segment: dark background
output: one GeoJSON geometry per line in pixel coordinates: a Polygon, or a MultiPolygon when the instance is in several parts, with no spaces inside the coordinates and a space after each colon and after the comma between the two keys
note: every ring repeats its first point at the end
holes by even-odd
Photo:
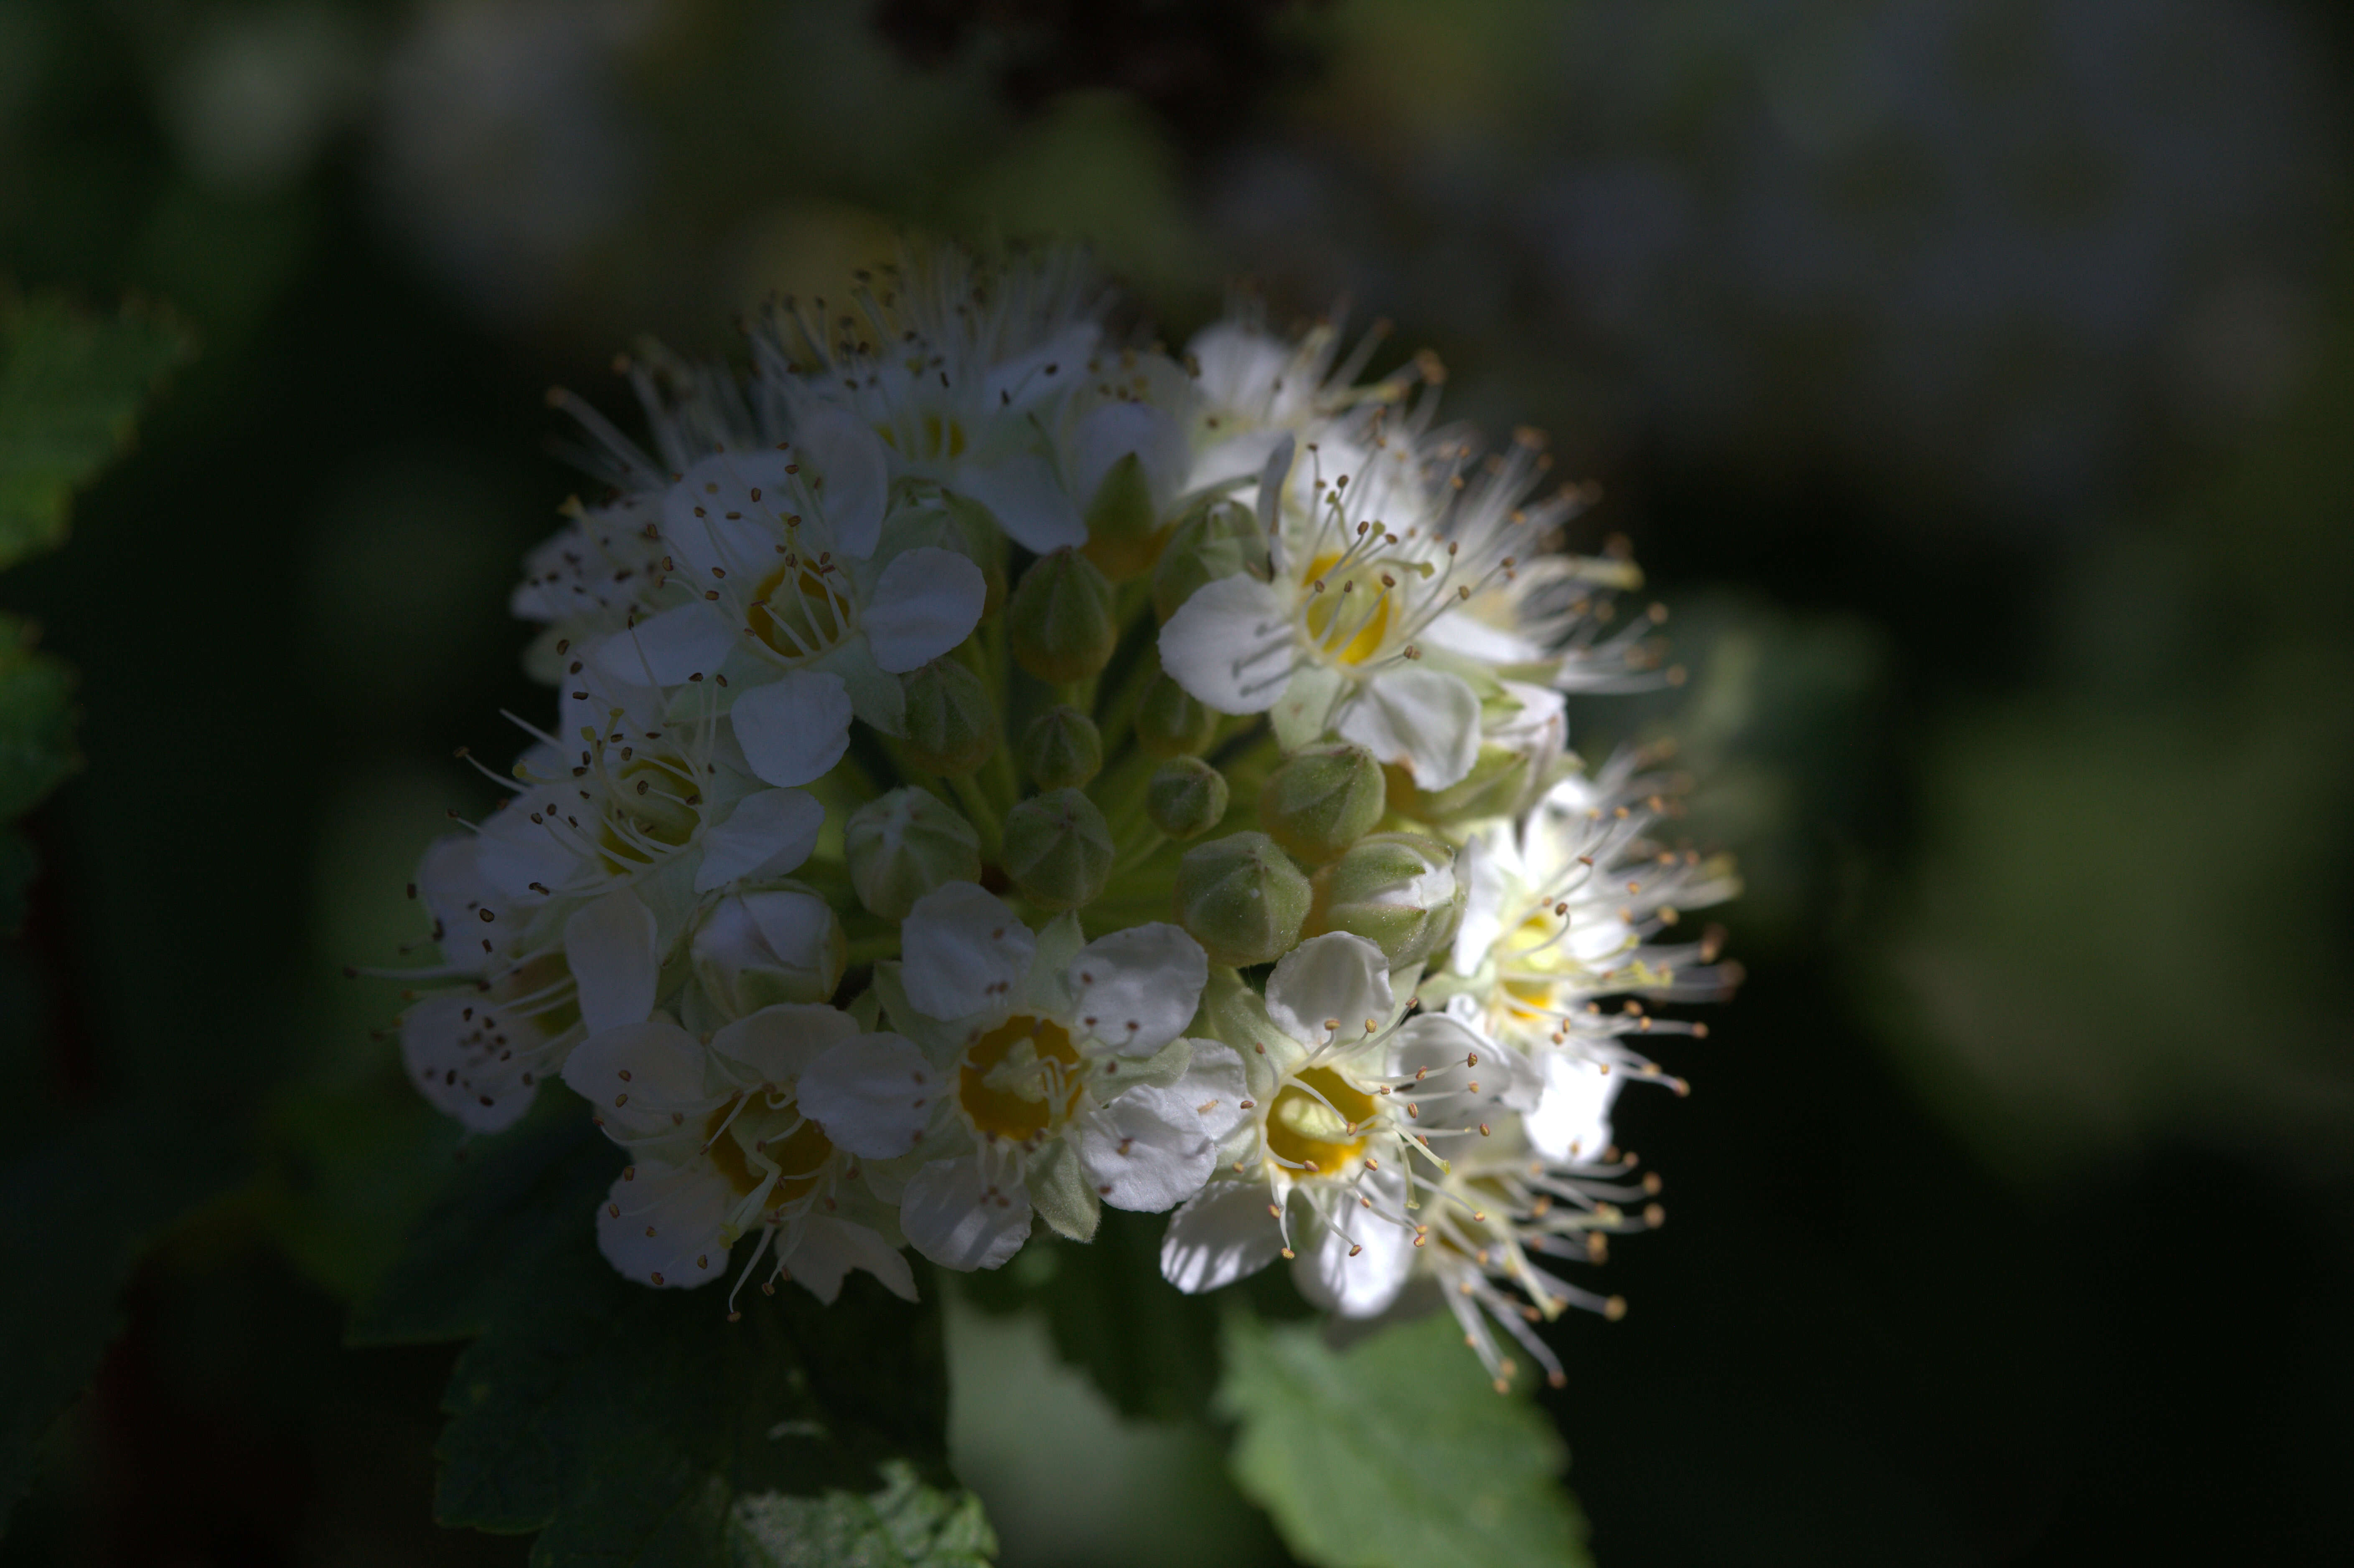
{"type": "MultiPolygon", "coordinates": [[[[481,802],[451,747],[504,747],[499,706],[535,707],[504,594],[577,478],[552,451],[551,383],[627,412],[606,361],[642,332],[720,353],[734,313],[774,286],[807,291],[890,246],[892,236],[1083,236],[1174,344],[1247,279],[1278,326],[1345,302],[1447,359],[1451,408],[1493,432],[1538,424],[1647,565],[1694,679],[1677,697],[1581,708],[1574,744],[1672,726],[1701,784],[1691,829],[1740,853],[1751,890],[1723,915],[1751,978],[1708,1038],[1662,1049],[1694,1094],[1631,1097],[1620,1130],[1667,1179],[1672,1225],[1617,1248],[1606,1277],[1634,1311],[1556,1330],[1571,1383],[1551,1395],[1602,1563],[2317,1562],[2354,1558],[2345,1486],[2354,1393],[2354,1048],[2349,1048],[2354,260],[2347,241],[2349,36],[2335,8],[2271,0],[1563,0],[764,5],[609,0],[0,0],[0,278],[108,305],[128,291],[168,302],[202,344],[58,555],[9,573],[0,594],[81,670],[87,768],[32,823],[48,864],[27,933],[0,958],[6,1015],[42,1021],[0,1044],[18,1135],[127,1104],[122,1159],[149,1158],[157,1243],[133,1277],[129,1331],[58,1432],[0,1560],[96,1563],[519,1562],[522,1542],[438,1533],[427,1513],[443,1351],[342,1351],[340,1324],[446,1166],[456,1139],[408,1096],[380,1026],[398,1001],[337,974],[418,936],[399,888],[446,810],[481,802]]],[[[958,1455],[1020,1564],[1282,1560],[1198,1431],[1120,1425],[1023,1319],[959,1314],[958,1455]]]]}

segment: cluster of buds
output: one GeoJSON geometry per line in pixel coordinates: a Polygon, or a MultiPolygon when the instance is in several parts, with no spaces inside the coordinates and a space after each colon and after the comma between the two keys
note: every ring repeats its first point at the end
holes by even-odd
{"type": "Polygon", "coordinates": [[[626,365],[652,431],[648,450],[567,393],[608,489],[532,556],[514,609],[542,628],[529,661],[557,694],[488,817],[429,849],[416,884],[441,957],[399,1023],[406,1066],[432,1102],[476,1131],[506,1127],[558,1078],[628,1159],[595,1218],[603,1255],[651,1287],[792,1280],[831,1301],[853,1268],[913,1295],[908,1249],[950,1270],[1002,1266],[1037,1228],[1087,1241],[1106,1206],[1171,1213],[1162,1271],[1178,1289],[1210,1290],[1283,1255],[1314,1300],[1357,1318],[1447,1301],[1498,1380],[1516,1366],[1490,1323],[1559,1376],[1532,1321],[1609,1301],[1560,1277],[1659,1213],[1609,1128],[1620,1085],[1668,1078],[1631,1042],[1678,1029],[1653,1009],[1725,990],[1713,943],[1669,940],[1682,912],[1730,895],[1730,872],[1667,842],[1674,784],[1629,754],[1590,772],[1567,751],[1564,695],[1660,683],[1653,614],[1623,615],[1616,598],[1639,582],[1623,550],[1566,554],[1561,531],[1586,497],[1546,483],[1542,443],[1524,433],[1492,456],[1435,420],[1435,363],[1363,381],[1377,336],[1342,363],[1329,324],[1287,341],[1244,319],[1209,327],[1181,359],[1117,339],[1085,270],[1065,255],[980,267],[953,252],[866,276],[834,303],[779,302],[754,328],[748,372],[655,360],[626,365]]]}

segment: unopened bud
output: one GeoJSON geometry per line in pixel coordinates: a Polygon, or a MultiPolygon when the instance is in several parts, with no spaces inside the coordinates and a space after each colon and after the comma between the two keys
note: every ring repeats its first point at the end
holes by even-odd
{"type": "Polygon", "coordinates": [[[986,588],[982,618],[995,614],[1005,602],[1008,588],[1003,561],[1003,535],[987,509],[951,493],[941,493],[894,509],[884,524],[880,545],[873,559],[886,561],[910,549],[927,546],[943,548],[968,556],[981,569],[986,588]]]}
{"type": "Polygon", "coordinates": [[[845,970],[847,952],[844,935],[839,920],[825,901],[805,891],[778,890],[735,894],[721,899],[695,929],[689,948],[693,971],[715,1003],[730,1018],[739,1018],[778,1002],[822,1003],[832,1000],[845,970]]]}
{"type": "Polygon", "coordinates": [[[1289,853],[1311,866],[1331,861],[1376,825],[1384,815],[1386,795],[1383,768],[1368,749],[1350,744],[1336,743],[1310,747],[1288,757],[1267,778],[1259,793],[1258,812],[1263,828],[1289,853]]]}
{"type": "Polygon", "coordinates": [[[1130,581],[1150,569],[1165,533],[1156,515],[1147,471],[1139,454],[1127,452],[1110,466],[1087,505],[1085,519],[1089,535],[1084,553],[1113,584],[1130,581]]]}
{"type": "Polygon", "coordinates": [[[1312,898],[1309,879],[1264,832],[1246,832],[1214,840],[1188,851],[1181,862],[1175,887],[1175,909],[1179,924],[1200,943],[1213,962],[1240,967],[1271,961],[1295,946],[1312,898]]]}
{"type": "Polygon", "coordinates": [[[1043,790],[1083,787],[1099,773],[1102,764],[1102,740],[1097,726],[1087,715],[1067,705],[1058,705],[1035,719],[1025,728],[1018,750],[1023,770],[1043,790]]]}
{"type": "Polygon", "coordinates": [[[1055,913],[1091,903],[1104,889],[1114,855],[1114,842],[1104,819],[1095,804],[1076,788],[1055,789],[1023,801],[1007,813],[1003,827],[1002,860],[1004,871],[1022,894],[1033,903],[1055,913]]]}
{"type": "Polygon", "coordinates": [[[871,912],[892,921],[903,919],[920,897],[949,881],[980,881],[982,870],[976,831],[964,818],[921,788],[908,787],[894,790],[854,810],[845,826],[845,850],[853,885],[862,904],[871,912]]]}
{"type": "Polygon", "coordinates": [[[1197,756],[1208,748],[1215,736],[1221,715],[1200,702],[1166,673],[1157,674],[1143,694],[1134,722],[1138,746],[1149,755],[1160,758],[1197,756]]]}
{"type": "Polygon", "coordinates": [[[981,678],[957,659],[944,655],[902,676],[906,700],[907,750],[916,767],[953,778],[969,773],[989,758],[998,741],[998,720],[981,678]]]}
{"type": "Polygon", "coordinates": [[[1446,844],[1416,834],[1392,832],[1366,836],[1313,875],[1313,903],[1303,931],[1310,937],[1338,931],[1360,936],[1381,948],[1394,968],[1422,961],[1452,938],[1465,906],[1465,888],[1454,873],[1454,852],[1446,844]]]}
{"type": "Polygon", "coordinates": [[[1241,572],[1266,560],[1266,550],[1253,510],[1238,502],[1224,500],[1204,505],[1179,522],[1161,551],[1150,582],[1155,612],[1164,622],[1204,584],[1241,572]]]}
{"type": "Polygon", "coordinates": [[[1009,635],[1014,658],[1023,670],[1041,680],[1055,683],[1081,680],[1099,673],[1111,657],[1118,637],[1112,587],[1102,572],[1082,554],[1065,548],[1040,557],[1030,566],[1014,589],[1009,609],[1009,635]]]}
{"type": "Polygon", "coordinates": [[[1443,826],[1512,813],[1529,792],[1535,759],[1522,751],[1499,746],[1482,745],[1471,771],[1464,779],[1441,789],[1426,791],[1417,788],[1405,767],[1386,764],[1384,768],[1389,801],[1398,814],[1417,822],[1443,826]]]}
{"type": "Polygon", "coordinates": [[[1150,776],[1147,786],[1145,812],[1154,827],[1168,837],[1181,841],[1194,838],[1219,824],[1229,806],[1229,785],[1220,771],[1196,758],[1183,757],[1163,762],[1150,776]]]}

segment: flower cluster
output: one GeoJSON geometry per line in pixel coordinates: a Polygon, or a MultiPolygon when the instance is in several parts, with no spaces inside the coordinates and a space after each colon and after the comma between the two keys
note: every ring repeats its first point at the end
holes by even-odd
{"type": "Polygon", "coordinates": [[[1658,1221],[1609,1119],[1621,1084],[1668,1078],[1635,1047],[1642,1033],[1696,1030],[1651,1011],[1725,989],[1713,942],[1671,939],[1682,913],[1731,894],[1728,869],[1666,842],[1675,786],[1630,752],[1589,770],[1567,751],[1564,694],[1659,684],[1656,612],[1624,616],[1615,598],[1639,581],[1622,550],[1565,554],[1562,527],[1583,504],[1526,432],[1495,454],[1434,421],[1439,369],[1426,357],[1371,383],[1328,324],[1287,341],[1244,319],[1211,326],[1180,359],[1118,338],[1084,270],[1065,256],[981,267],[954,253],[862,278],[844,299],[769,311],[741,373],[652,358],[627,366],[651,427],[651,451],[564,393],[609,491],[531,556],[514,609],[543,628],[529,660],[557,695],[488,817],[429,849],[417,882],[442,960],[400,1022],[407,1069],[431,1101],[476,1131],[506,1127],[558,1077],[628,1158],[595,1218],[604,1255],[649,1287],[791,1279],[831,1301],[852,1268],[914,1295],[907,1247],[951,1270],[1001,1266],[1044,1224],[1085,1241],[1106,1206],[1172,1214],[1161,1266],[1178,1289],[1211,1290],[1283,1255],[1315,1302],[1358,1319],[1446,1298],[1499,1381],[1515,1369],[1491,1321],[1557,1378],[1560,1366],[1529,1325],[1573,1305],[1617,1309],[1559,1272],[1602,1257],[1606,1235],[1658,1221]]]}

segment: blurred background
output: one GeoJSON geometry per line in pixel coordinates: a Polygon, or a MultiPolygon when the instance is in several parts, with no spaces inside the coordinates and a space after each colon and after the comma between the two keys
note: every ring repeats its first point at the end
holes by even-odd
{"type": "MultiPolygon", "coordinates": [[[[0,0],[0,280],[169,302],[201,345],[55,555],[0,577],[0,600],[80,668],[86,768],[30,824],[46,867],[0,971],[17,1152],[77,1117],[113,1128],[78,1158],[9,1180],[137,1183],[141,1211],[126,1333],[57,1431],[0,1563],[345,1564],[521,1562],[525,1542],[438,1532],[428,1513],[443,1350],[345,1352],[340,1325],[446,1169],[456,1139],[407,1089],[381,1027],[397,1000],[338,974],[419,936],[401,885],[447,810],[482,803],[452,747],[507,747],[499,707],[535,708],[504,594],[572,489],[543,392],[560,383],[627,414],[610,357],[648,332],[689,353],[726,352],[735,313],[773,288],[809,291],[915,236],[1083,237],[1172,344],[1247,284],[1278,326],[1335,307],[1443,355],[1456,416],[1549,430],[1557,461],[1603,488],[1591,526],[1633,539],[1693,678],[1678,694],[1580,710],[1574,745],[1673,732],[1699,780],[1691,830],[1740,853],[1750,891],[1723,915],[1751,978],[1706,1040],[1662,1043],[1691,1097],[1630,1097],[1620,1135],[1667,1177],[1670,1226],[1616,1250],[1607,1277],[1633,1311],[1558,1330],[1570,1385],[1548,1395],[1602,1564],[2353,1561],[2354,1290],[2354,234],[2348,229],[2354,38],[2338,7],[2290,0],[0,0]]],[[[989,1504],[1011,1565],[1284,1562],[1204,1427],[1122,1419],[1027,1317],[962,1301],[952,1320],[958,1465],[989,1504]]]]}

